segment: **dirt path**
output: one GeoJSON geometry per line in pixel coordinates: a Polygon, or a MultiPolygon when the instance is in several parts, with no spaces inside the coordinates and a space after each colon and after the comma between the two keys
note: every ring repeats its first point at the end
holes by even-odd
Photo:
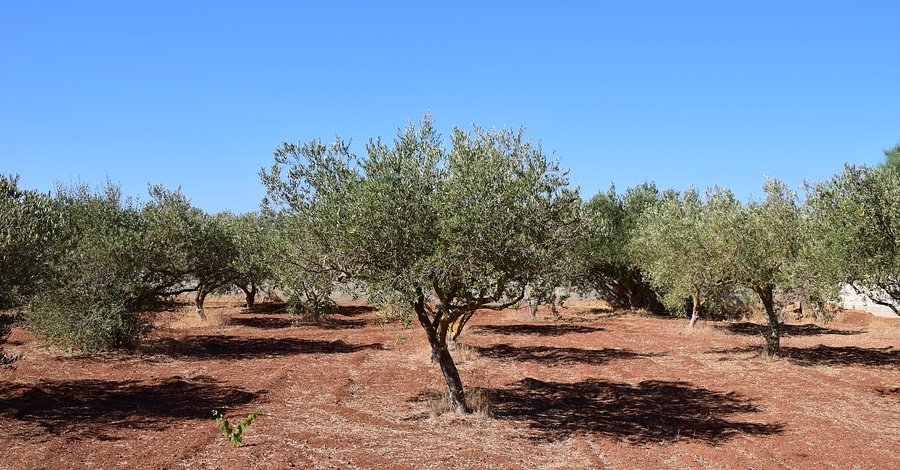
{"type": "Polygon", "coordinates": [[[292,326],[282,313],[241,313],[236,303],[213,302],[210,309],[220,326],[190,325],[171,315],[141,355],[72,358],[44,348],[22,330],[15,330],[5,350],[23,355],[14,370],[0,369],[0,425],[5,432],[0,468],[223,468],[408,468],[413,469],[618,468],[836,468],[900,468],[900,322],[851,312],[826,325],[787,325],[783,359],[759,358],[761,338],[753,324],[702,324],[691,332],[683,321],[607,314],[571,307],[564,321],[529,320],[524,310],[477,314],[463,337],[458,362],[470,398],[491,397],[491,417],[438,415],[435,397],[444,387],[420,330],[381,322],[376,312],[364,306],[347,307],[322,326],[292,326]],[[260,407],[266,410],[246,432],[244,447],[230,448],[210,416],[214,407],[236,421],[260,407]]]}

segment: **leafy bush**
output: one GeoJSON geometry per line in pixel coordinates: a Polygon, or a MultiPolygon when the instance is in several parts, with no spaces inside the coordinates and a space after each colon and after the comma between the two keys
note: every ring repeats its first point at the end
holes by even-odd
{"type": "Polygon", "coordinates": [[[103,192],[94,193],[88,187],[59,188],[56,202],[64,218],[63,235],[59,243],[59,253],[52,266],[53,276],[28,302],[26,317],[28,325],[34,332],[63,348],[88,352],[111,348],[134,347],[149,328],[149,319],[136,314],[152,306],[157,300],[154,284],[148,278],[148,264],[143,237],[143,220],[139,209],[129,200],[122,200],[119,188],[108,185],[103,192]]]}
{"type": "Polygon", "coordinates": [[[122,302],[105,296],[97,296],[81,292],[66,292],[59,289],[34,296],[26,315],[29,327],[35,332],[43,336],[52,343],[67,350],[75,350],[86,353],[116,348],[133,348],[138,345],[142,336],[149,332],[152,320],[149,315],[136,314],[122,302]]]}

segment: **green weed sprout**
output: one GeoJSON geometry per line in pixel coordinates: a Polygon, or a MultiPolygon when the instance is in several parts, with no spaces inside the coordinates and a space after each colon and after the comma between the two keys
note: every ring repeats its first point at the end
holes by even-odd
{"type": "Polygon", "coordinates": [[[242,445],[242,436],[243,432],[253,421],[256,417],[264,412],[264,411],[261,407],[239,423],[236,427],[232,427],[227,419],[217,410],[212,410],[212,414],[215,419],[217,424],[221,430],[223,435],[228,439],[232,446],[236,447],[242,445]]]}

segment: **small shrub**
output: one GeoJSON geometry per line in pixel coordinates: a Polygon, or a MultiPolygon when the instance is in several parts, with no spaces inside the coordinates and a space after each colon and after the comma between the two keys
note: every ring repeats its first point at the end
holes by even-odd
{"type": "Polygon", "coordinates": [[[75,350],[86,353],[118,348],[132,349],[138,346],[142,337],[149,331],[152,319],[147,315],[134,313],[124,304],[108,298],[94,297],[59,291],[39,294],[33,298],[26,314],[27,324],[32,331],[44,337],[52,343],[64,349],[75,350]]]}
{"type": "Polygon", "coordinates": [[[317,323],[327,317],[332,315],[338,311],[338,305],[328,297],[320,300],[312,298],[291,298],[288,303],[287,310],[290,316],[292,324],[296,324],[308,322],[317,323]]]}
{"type": "Polygon", "coordinates": [[[265,411],[261,408],[249,415],[236,426],[232,427],[227,419],[218,410],[212,410],[212,414],[224,437],[228,439],[231,445],[235,447],[242,445],[242,435],[245,429],[248,428],[257,417],[265,411]]]}
{"type": "MultiPolygon", "coordinates": [[[[492,418],[494,413],[492,413],[494,398],[491,391],[483,388],[471,388],[466,395],[467,412],[475,416],[483,418],[492,418]]],[[[450,405],[449,394],[446,390],[436,395],[429,402],[429,413],[430,417],[435,418],[452,411],[450,405]]]]}

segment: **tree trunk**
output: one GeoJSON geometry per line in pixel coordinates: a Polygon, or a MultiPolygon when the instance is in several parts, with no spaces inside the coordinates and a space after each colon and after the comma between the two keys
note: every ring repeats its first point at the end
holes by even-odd
{"type": "Polygon", "coordinates": [[[199,318],[202,322],[206,322],[207,318],[204,312],[204,305],[205,299],[208,293],[206,290],[201,287],[197,289],[195,300],[196,310],[199,318]]]}
{"type": "Polygon", "coordinates": [[[438,363],[444,376],[448,389],[450,406],[452,411],[456,413],[466,413],[468,410],[466,404],[462,385],[458,370],[446,344],[441,344],[440,340],[436,338],[429,338],[432,349],[432,361],[438,363]]]}
{"type": "Polygon", "coordinates": [[[528,302],[530,318],[533,320],[537,318],[537,313],[539,305],[538,299],[531,297],[528,302]]]}
{"type": "Polygon", "coordinates": [[[695,324],[700,317],[699,312],[699,298],[695,295],[692,299],[692,314],[690,322],[690,328],[693,328],[695,324]]]}
{"type": "Polygon", "coordinates": [[[762,287],[755,289],[761,300],[765,308],[768,321],[768,329],[764,335],[766,344],[765,351],[768,356],[777,356],[780,350],[780,338],[781,330],[779,320],[774,308],[773,286],[767,285],[762,287]]]}
{"type": "Polygon", "coordinates": [[[251,285],[251,287],[247,288],[243,286],[239,286],[245,294],[246,308],[249,309],[253,308],[255,304],[255,298],[257,293],[257,289],[256,285],[251,285]]]}

